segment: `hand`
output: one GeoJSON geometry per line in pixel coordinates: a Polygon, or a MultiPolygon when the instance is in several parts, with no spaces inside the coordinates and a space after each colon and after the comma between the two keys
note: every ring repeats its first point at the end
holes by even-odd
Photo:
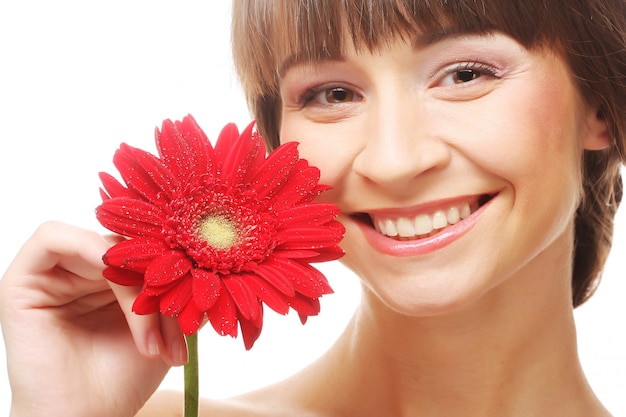
{"type": "Polygon", "coordinates": [[[93,232],[59,223],[43,224],[21,249],[0,282],[0,319],[6,346],[9,378],[13,392],[11,416],[133,416],[157,388],[170,366],[183,364],[187,359],[184,339],[175,319],[155,315],[139,316],[130,311],[139,289],[111,284],[102,277],[103,264],[101,258],[108,248],[116,242],[116,238],[105,238],[93,232]]]}

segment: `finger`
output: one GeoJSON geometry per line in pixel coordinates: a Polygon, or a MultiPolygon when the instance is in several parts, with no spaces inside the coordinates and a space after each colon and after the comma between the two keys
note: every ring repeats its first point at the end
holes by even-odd
{"type": "Polygon", "coordinates": [[[167,356],[164,358],[169,365],[177,366],[184,365],[188,359],[188,353],[185,338],[181,329],[180,328],[177,318],[165,316],[161,316],[161,333],[165,343],[167,356]]]}
{"type": "Polygon", "coordinates": [[[187,361],[187,349],[184,337],[176,318],[165,316],[159,313],[144,315],[138,315],[132,311],[132,307],[141,287],[127,287],[109,283],[124,313],[138,351],[144,356],[152,358],[159,357],[169,365],[174,366],[184,365],[187,361]]]}
{"type": "Polygon", "coordinates": [[[107,285],[102,275],[103,264],[101,257],[111,244],[95,232],[57,222],[48,222],[41,225],[29,240],[24,244],[7,270],[1,284],[5,297],[10,297],[13,301],[12,305],[17,308],[28,308],[51,307],[63,305],[90,294],[108,289],[107,285]]]}
{"type": "Polygon", "coordinates": [[[147,357],[158,357],[163,355],[165,351],[165,345],[161,334],[159,314],[139,315],[133,312],[133,305],[140,291],[140,287],[123,286],[110,282],[109,284],[116,297],[121,308],[124,313],[138,351],[143,355],[147,357]]]}
{"type": "Polygon", "coordinates": [[[36,275],[57,268],[61,268],[83,278],[93,280],[102,280],[102,271],[104,267],[102,257],[111,245],[105,238],[95,232],[58,222],[46,222],[39,227],[32,236],[23,246],[16,256],[13,262],[9,267],[7,275],[22,275],[29,274],[36,275]]]}

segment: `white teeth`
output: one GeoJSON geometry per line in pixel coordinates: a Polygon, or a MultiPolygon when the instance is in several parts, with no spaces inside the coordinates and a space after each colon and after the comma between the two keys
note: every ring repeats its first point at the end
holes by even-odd
{"type": "Polygon", "coordinates": [[[425,214],[417,215],[414,222],[416,235],[424,235],[429,233],[433,230],[433,226],[431,217],[425,214]]]}
{"type": "Polygon", "coordinates": [[[377,230],[382,234],[391,237],[396,237],[407,238],[428,235],[434,230],[438,230],[457,223],[471,215],[472,211],[469,203],[465,202],[457,206],[453,206],[446,210],[438,210],[431,214],[421,214],[414,217],[416,218],[402,217],[395,219],[384,217],[373,216],[373,221],[377,230]]]}
{"type": "Polygon", "coordinates": [[[447,217],[443,211],[439,210],[434,213],[433,218],[433,228],[435,229],[439,229],[443,228],[448,225],[447,217]]]}
{"type": "Polygon", "coordinates": [[[410,237],[415,236],[415,229],[412,221],[405,217],[400,217],[397,221],[397,225],[398,235],[401,237],[410,237]]]}
{"type": "Polygon", "coordinates": [[[386,227],[389,234],[389,236],[397,236],[398,234],[397,226],[396,225],[391,219],[387,219],[386,223],[386,227]]]}
{"type": "Polygon", "coordinates": [[[460,215],[461,219],[464,219],[468,217],[471,213],[470,205],[468,203],[464,203],[461,207],[460,215]]]}
{"type": "Polygon", "coordinates": [[[387,236],[393,237],[398,236],[398,231],[395,223],[390,219],[380,219],[375,223],[377,223],[378,229],[381,233],[387,236]]]}
{"type": "Polygon", "coordinates": [[[453,207],[449,209],[447,217],[447,222],[450,224],[455,224],[459,222],[461,218],[460,213],[457,207],[453,207]]]}

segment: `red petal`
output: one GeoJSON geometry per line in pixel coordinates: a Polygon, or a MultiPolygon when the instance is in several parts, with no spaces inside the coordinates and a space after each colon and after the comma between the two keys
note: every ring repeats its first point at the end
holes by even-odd
{"type": "Polygon", "coordinates": [[[225,276],[222,280],[223,283],[230,293],[239,311],[244,318],[254,320],[258,315],[259,305],[255,294],[248,286],[246,282],[248,277],[245,275],[233,275],[225,276]]]}
{"type": "Polygon", "coordinates": [[[219,277],[213,273],[203,269],[196,268],[192,269],[193,285],[193,300],[198,308],[203,311],[208,311],[216,302],[220,292],[221,285],[219,277]]]}
{"type": "Polygon", "coordinates": [[[240,183],[257,160],[257,156],[260,152],[264,152],[264,147],[259,137],[250,135],[251,126],[244,132],[245,134],[239,135],[237,128],[234,124],[227,124],[220,134],[216,146],[216,151],[223,162],[222,167],[222,171],[223,177],[229,179],[234,184],[240,183]]]}
{"type": "Polygon", "coordinates": [[[191,115],[188,115],[180,122],[175,123],[177,129],[187,141],[190,146],[194,151],[193,156],[193,165],[197,168],[201,168],[203,172],[214,172],[215,152],[207,136],[191,115]]]}
{"type": "Polygon", "coordinates": [[[307,226],[296,228],[292,227],[279,230],[276,236],[276,240],[279,248],[290,249],[317,249],[336,245],[342,240],[344,233],[343,228],[324,226],[307,226]]]}
{"type": "Polygon", "coordinates": [[[165,217],[159,208],[150,203],[123,197],[117,197],[103,202],[96,210],[96,217],[102,225],[113,232],[132,237],[162,237],[162,230],[165,223],[165,217]]]}
{"type": "Polygon", "coordinates": [[[309,166],[307,160],[300,159],[294,167],[287,180],[284,181],[284,185],[278,189],[274,196],[276,199],[276,207],[279,211],[284,208],[292,206],[303,201],[309,202],[318,195],[316,192],[318,183],[320,176],[320,172],[318,168],[309,166]]]}
{"type": "Polygon", "coordinates": [[[299,313],[300,318],[303,323],[306,321],[306,317],[318,315],[320,310],[319,298],[310,298],[300,295],[299,295],[289,300],[291,307],[299,313]]]}
{"type": "Polygon", "coordinates": [[[215,155],[213,148],[210,142],[191,115],[187,115],[182,122],[173,122],[167,119],[163,122],[161,132],[157,129],[155,133],[156,141],[159,154],[165,164],[178,179],[186,179],[193,175],[200,175],[215,171],[214,163],[215,155]]]}
{"type": "Polygon", "coordinates": [[[136,154],[135,157],[137,162],[158,188],[157,193],[151,196],[145,195],[149,200],[159,204],[164,196],[169,201],[171,194],[178,185],[178,180],[163,164],[161,160],[149,153],[141,151],[133,147],[130,151],[136,154]]]}
{"type": "Polygon", "coordinates": [[[328,185],[322,184],[318,184],[313,191],[309,194],[303,197],[300,201],[300,203],[306,203],[311,202],[325,192],[331,189],[332,189],[332,187],[328,185]]]}
{"type": "Polygon", "coordinates": [[[154,156],[143,150],[129,146],[129,145],[122,143],[119,150],[114,154],[113,162],[120,173],[124,181],[128,187],[149,201],[154,202],[158,201],[158,197],[162,190],[160,185],[155,182],[153,176],[143,168],[138,159],[150,158],[154,156]]]}
{"type": "Polygon", "coordinates": [[[323,274],[322,274],[314,268],[308,265],[303,265],[297,262],[288,259],[274,258],[273,266],[290,280],[296,292],[308,297],[316,298],[324,294],[332,293],[332,290],[323,274]]]}
{"type": "Polygon", "coordinates": [[[287,258],[296,260],[300,259],[309,264],[314,263],[331,261],[339,259],[345,255],[345,252],[339,246],[336,245],[332,246],[328,246],[323,248],[319,248],[315,250],[283,248],[276,248],[273,253],[274,256],[278,258],[287,258]]]}
{"type": "Polygon", "coordinates": [[[163,254],[168,248],[166,244],[162,241],[149,238],[143,238],[139,237],[134,239],[122,241],[109,249],[104,256],[103,260],[105,264],[144,274],[148,266],[153,260],[163,254]]]}
{"type": "MultiPolygon", "coordinates": [[[[318,256],[307,259],[307,262],[310,263],[324,262],[331,261],[339,259],[344,256],[345,252],[338,246],[330,246],[332,247],[327,247],[320,250],[318,256]]],[[[278,256],[278,253],[275,254],[278,256]]]]}
{"type": "Polygon", "coordinates": [[[248,185],[251,181],[251,178],[256,175],[257,172],[265,161],[267,152],[264,140],[258,132],[254,130],[256,124],[253,120],[239,136],[243,138],[250,138],[258,148],[255,157],[251,162],[246,176],[242,177],[240,182],[248,185]]]}
{"type": "Polygon", "coordinates": [[[142,291],[140,293],[134,302],[132,309],[136,314],[143,315],[151,314],[155,313],[159,311],[159,298],[146,295],[142,291]]]}
{"type": "Polygon", "coordinates": [[[222,285],[219,297],[213,308],[207,312],[207,316],[213,327],[217,333],[223,336],[228,335],[235,337],[237,336],[237,310],[233,301],[227,289],[222,285]]]}
{"type": "Polygon", "coordinates": [[[145,276],[144,279],[144,284],[142,288],[142,292],[146,295],[151,296],[160,296],[174,287],[179,282],[173,281],[168,283],[160,286],[151,285],[145,282],[145,276]]]}
{"type": "Polygon", "coordinates": [[[136,199],[140,197],[137,193],[125,187],[115,178],[109,174],[104,172],[99,173],[99,177],[103,185],[104,190],[107,194],[107,199],[117,197],[126,197],[136,199]]]}
{"type": "Polygon", "coordinates": [[[280,226],[285,228],[297,225],[322,225],[334,220],[340,213],[340,209],[335,204],[320,202],[318,203],[314,203],[300,204],[290,208],[282,210],[279,215],[280,226]]]}
{"type": "Polygon", "coordinates": [[[103,272],[103,276],[108,280],[119,285],[130,286],[141,286],[144,281],[143,274],[135,272],[114,267],[106,267],[103,272]]]}
{"type": "Polygon", "coordinates": [[[224,159],[232,150],[236,146],[236,142],[240,137],[238,129],[236,125],[232,123],[228,123],[230,124],[225,125],[219,134],[218,139],[215,145],[215,153],[219,159],[224,159]]]}
{"type": "Polygon", "coordinates": [[[272,195],[282,185],[286,178],[294,167],[298,159],[297,142],[288,142],[280,146],[270,153],[268,157],[263,164],[257,171],[258,175],[253,180],[253,184],[252,188],[256,190],[259,199],[272,195]]]}
{"type": "Polygon", "coordinates": [[[161,286],[177,280],[186,275],[190,270],[192,266],[191,260],[181,251],[172,250],[155,259],[148,267],[145,274],[145,281],[150,286],[161,286]]]}
{"type": "Polygon", "coordinates": [[[259,277],[251,275],[246,278],[246,282],[251,290],[255,293],[257,297],[273,310],[280,314],[287,314],[289,309],[289,304],[285,295],[279,292],[271,285],[266,281],[259,277]]]}
{"type": "Polygon", "coordinates": [[[177,284],[168,291],[160,296],[160,312],[165,315],[172,317],[178,315],[191,299],[192,295],[192,280],[191,275],[187,274],[187,275],[177,280],[177,284]]]}
{"type": "Polygon", "coordinates": [[[276,268],[272,265],[273,261],[273,258],[269,258],[266,262],[260,264],[255,267],[254,272],[264,279],[275,288],[282,293],[292,298],[295,294],[294,287],[290,280],[276,268]]]}
{"type": "Polygon", "coordinates": [[[111,198],[102,187],[101,189],[100,187],[99,192],[100,196],[103,202],[104,201],[109,200],[111,198]]]}
{"type": "Polygon", "coordinates": [[[309,259],[315,257],[320,256],[318,251],[302,249],[286,250],[277,249],[272,253],[277,257],[283,258],[298,259],[306,259],[309,263],[309,259]]]}
{"type": "Polygon", "coordinates": [[[202,324],[204,319],[205,313],[198,308],[193,302],[188,302],[182,310],[178,316],[178,321],[181,328],[184,334],[189,335],[196,333],[202,324]]]}
{"type": "Polygon", "coordinates": [[[324,294],[330,294],[335,293],[324,274],[313,266],[307,263],[301,264],[295,260],[294,264],[300,264],[300,266],[308,271],[310,275],[314,277],[314,280],[318,282],[324,294]]]}
{"type": "Polygon", "coordinates": [[[262,307],[258,316],[256,320],[248,320],[244,318],[240,318],[240,325],[245,346],[246,350],[250,350],[260,335],[262,330],[263,312],[262,307]]]}

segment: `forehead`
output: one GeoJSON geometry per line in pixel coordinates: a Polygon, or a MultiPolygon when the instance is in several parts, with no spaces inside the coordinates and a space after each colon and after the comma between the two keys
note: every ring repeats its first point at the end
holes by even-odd
{"type": "Polygon", "coordinates": [[[371,45],[355,45],[354,41],[349,37],[344,37],[347,41],[342,42],[342,47],[337,49],[336,54],[325,54],[315,55],[299,50],[294,52],[282,59],[278,59],[278,74],[282,75],[291,67],[303,63],[307,63],[331,60],[343,60],[346,54],[353,52],[364,52],[364,48],[369,52],[374,52],[379,51],[390,45],[400,40],[410,45],[415,49],[419,49],[438,42],[446,40],[463,38],[469,35],[484,35],[493,33],[487,32],[465,31],[457,27],[448,27],[447,29],[431,32],[422,32],[404,35],[405,36],[398,35],[380,40],[376,43],[371,45]]]}
{"type": "Polygon", "coordinates": [[[399,38],[416,46],[433,42],[445,37],[463,34],[474,34],[498,31],[508,34],[528,48],[546,40],[547,34],[543,33],[542,23],[546,16],[542,0],[511,1],[485,0],[428,1],[422,0],[373,0],[353,1],[331,0],[266,0],[262,15],[263,31],[268,45],[271,45],[274,68],[280,73],[282,69],[297,62],[341,59],[347,48],[352,47],[357,50],[375,50],[395,41],[399,38]]]}

